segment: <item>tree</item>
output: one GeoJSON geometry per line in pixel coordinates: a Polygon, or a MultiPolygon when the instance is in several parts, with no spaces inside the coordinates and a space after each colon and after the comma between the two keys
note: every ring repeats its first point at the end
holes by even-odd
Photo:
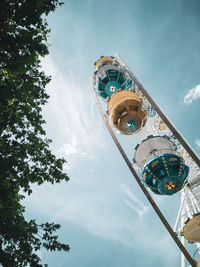
{"type": "Polygon", "coordinates": [[[5,266],[42,266],[36,252],[43,247],[49,250],[69,250],[69,246],[58,241],[58,236],[54,235],[55,231],[60,228],[60,225],[52,223],[46,223],[39,225],[33,220],[27,222],[24,217],[25,208],[21,204],[25,192],[30,195],[32,193],[31,184],[36,183],[40,185],[45,182],[58,183],[62,181],[68,181],[69,177],[63,171],[63,166],[66,162],[64,158],[58,159],[51,153],[49,146],[51,140],[46,138],[46,133],[43,128],[44,121],[41,114],[41,107],[47,102],[48,96],[45,90],[45,86],[49,83],[50,79],[40,68],[40,58],[48,54],[47,38],[50,31],[45,18],[49,13],[55,10],[57,6],[63,4],[57,0],[1,0],[0,3],[0,262],[5,266]]]}

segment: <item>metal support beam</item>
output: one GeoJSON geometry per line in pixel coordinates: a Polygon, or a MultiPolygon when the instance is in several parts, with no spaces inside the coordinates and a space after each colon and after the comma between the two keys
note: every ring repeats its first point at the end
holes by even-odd
{"type": "Polygon", "coordinates": [[[167,117],[161,110],[159,107],[148,93],[143,86],[138,80],[134,74],[130,69],[128,66],[121,57],[117,54],[116,53],[116,57],[122,65],[126,68],[127,72],[130,76],[133,81],[135,82],[138,87],[138,88],[147,99],[152,106],[161,118],[165,123],[172,133],[174,134],[181,144],[185,149],[200,169],[200,160],[196,153],[195,152],[186,140],[182,135],[176,128],[175,126],[167,117]]]}

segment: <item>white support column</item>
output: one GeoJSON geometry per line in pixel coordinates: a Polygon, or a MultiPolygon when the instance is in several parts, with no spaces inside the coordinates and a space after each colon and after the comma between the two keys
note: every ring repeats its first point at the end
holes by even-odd
{"type": "Polygon", "coordinates": [[[185,206],[187,214],[189,218],[192,218],[192,216],[194,213],[193,208],[190,197],[189,196],[188,189],[185,193],[185,206]]]}
{"type": "Polygon", "coordinates": [[[179,225],[183,210],[184,202],[184,197],[183,197],[182,196],[183,192],[181,191],[181,203],[177,218],[175,224],[174,228],[174,232],[178,233],[177,232],[177,230],[179,225]],[[183,199],[182,201],[182,197],[183,199]]]}
{"type": "MultiPolygon", "coordinates": [[[[181,191],[181,203],[182,207],[181,214],[181,228],[182,228],[186,219],[186,212],[184,204],[185,195],[183,191],[181,191]]],[[[181,253],[181,267],[186,267],[186,259],[183,253],[181,253]]],[[[182,243],[185,248],[186,246],[186,241],[184,237],[185,236],[181,236],[181,243],[182,243]]]]}
{"type": "Polygon", "coordinates": [[[189,187],[189,192],[191,196],[193,202],[194,210],[195,208],[195,213],[199,213],[200,211],[200,204],[199,206],[200,203],[200,202],[199,202],[197,197],[193,191],[193,187],[189,187]]]}
{"type": "MultiPolygon", "coordinates": [[[[186,259],[184,255],[183,254],[182,252],[181,255],[181,267],[186,267],[186,259]]],[[[186,246],[186,242],[184,236],[181,236],[181,243],[182,243],[185,248],[186,246]]]]}

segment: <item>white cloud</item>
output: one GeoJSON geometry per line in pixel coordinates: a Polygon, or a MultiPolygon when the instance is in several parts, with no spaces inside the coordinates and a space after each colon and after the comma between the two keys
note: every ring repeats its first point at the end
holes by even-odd
{"type": "MultiPolygon", "coordinates": [[[[50,96],[49,102],[48,103],[43,110],[44,116],[47,123],[47,135],[54,140],[55,149],[59,156],[67,156],[68,160],[72,155],[75,162],[80,157],[87,157],[91,159],[96,159],[97,148],[102,149],[103,136],[102,129],[103,121],[96,119],[97,113],[97,108],[94,101],[91,88],[87,88],[76,80],[74,74],[69,72],[64,76],[50,57],[46,57],[42,62],[42,67],[47,75],[51,75],[52,79],[47,87],[47,91],[50,96]]],[[[90,87],[90,82],[86,85],[90,87]]]]}
{"type": "MultiPolygon", "coordinates": [[[[151,247],[153,254],[160,250],[160,244],[163,249],[167,239],[169,244],[169,239],[166,234],[160,238],[156,232],[152,232],[152,223],[146,223],[145,214],[149,207],[145,206],[131,191],[129,187],[125,185],[119,186],[119,191],[114,193],[117,195],[110,196],[110,189],[108,188],[98,186],[95,179],[93,179],[93,183],[91,187],[88,186],[89,181],[78,181],[73,183],[54,185],[54,188],[50,185],[44,185],[36,190],[33,191],[36,192],[26,199],[26,204],[30,203],[35,208],[39,207],[42,216],[49,216],[50,213],[53,221],[57,222],[61,220],[72,222],[92,234],[106,239],[117,240],[122,244],[134,249],[136,247],[141,246],[145,239],[145,244],[151,247]],[[121,202],[125,194],[130,200],[128,205],[123,205],[127,201],[121,202]],[[132,206],[135,212],[129,211],[132,206]],[[124,210],[126,215],[124,217],[124,210]]],[[[153,220],[157,219],[154,216],[153,220]]]]}
{"type": "Polygon", "coordinates": [[[195,100],[199,98],[200,98],[200,85],[196,85],[198,86],[194,86],[196,87],[194,88],[190,90],[189,90],[188,94],[184,97],[184,103],[189,105],[190,104],[195,100]]]}
{"type": "Polygon", "coordinates": [[[124,192],[129,198],[131,201],[124,200],[124,201],[128,207],[129,206],[132,209],[137,212],[140,217],[141,217],[145,214],[149,207],[144,205],[142,201],[135,195],[131,192],[130,188],[126,185],[121,185],[121,187],[124,192]],[[134,202],[134,206],[133,204],[134,202]]]}
{"type": "Polygon", "coordinates": [[[81,152],[78,145],[78,141],[76,137],[74,136],[72,136],[71,143],[64,143],[62,147],[57,151],[60,152],[63,154],[67,155],[71,155],[76,154],[82,156],[82,157],[86,156],[86,153],[85,152],[81,152]]]}
{"type": "Polygon", "coordinates": [[[196,147],[197,145],[200,149],[200,139],[196,139],[195,141],[196,147]]]}

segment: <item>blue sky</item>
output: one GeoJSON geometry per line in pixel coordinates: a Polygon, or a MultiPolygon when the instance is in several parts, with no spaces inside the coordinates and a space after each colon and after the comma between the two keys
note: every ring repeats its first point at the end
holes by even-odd
{"type": "MultiPolygon", "coordinates": [[[[90,84],[90,78],[93,73],[93,64],[102,55],[113,55],[117,52],[121,55],[147,90],[186,138],[197,152],[200,153],[200,125],[199,121],[200,103],[200,21],[199,16],[200,2],[196,0],[168,0],[135,0],[131,1],[95,0],[70,0],[48,17],[49,24],[51,31],[49,39],[50,47],[50,54],[42,62],[43,70],[52,76],[52,82],[47,86],[47,91],[51,97],[43,112],[46,122],[47,135],[53,140],[52,149],[56,155],[65,157],[68,162],[65,168],[71,179],[67,184],[34,186],[34,193],[25,200],[28,218],[36,218],[40,221],[54,221],[62,225],[59,235],[62,241],[67,243],[72,247],[69,253],[53,253],[42,251],[40,253],[43,263],[48,263],[50,267],[104,267],[180,266],[180,252],[164,228],[135,182],[112,141],[100,116],[94,101],[90,84]]],[[[169,197],[153,196],[172,226],[174,225],[180,202],[180,194],[169,197]]],[[[129,159],[133,157],[134,150],[126,139],[121,137],[122,143],[128,150],[129,159]]]]}

